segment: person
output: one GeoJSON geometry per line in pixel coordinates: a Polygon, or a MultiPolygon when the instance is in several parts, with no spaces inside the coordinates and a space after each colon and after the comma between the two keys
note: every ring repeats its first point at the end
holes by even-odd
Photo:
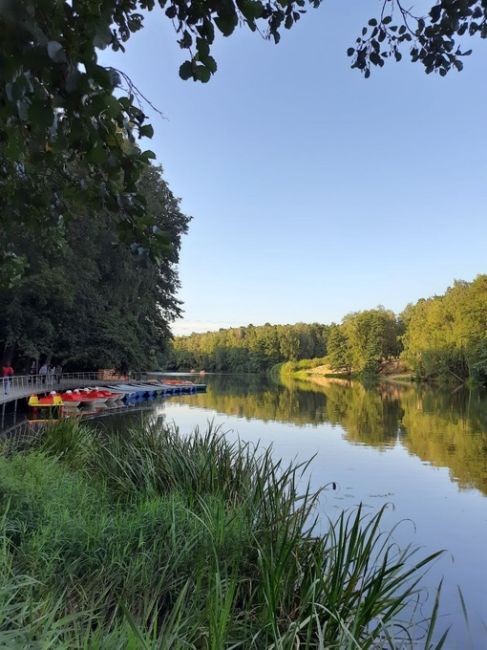
{"type": "Polygon", "coordinates": [[[55,375],[58,386],[61,382],[62,375],[63,371],[63,368],[61,364],[59,362],[55,368],[55,375]]]}
{"type": "Polygon", "coordinates": [[[123,360],[120,365],[120,372],[123,377],[128,377],[129,370],[129,366],[126,360],[123,360]]]}
{"type": "Polygon", "coordinates": [[[45,384],[48,372],[48,367],[46,363],[43,363],[39,370],[39,375],[41,379],[42,384],[45,384]]]}
{"type": "Polygon", "coordinates": [[[8,394],[10,386],[14,372],[13,368],[10,362],[6,362],[2,369],[3,383],[4,391],[4,395],[8,394]]]}
{"type": "Polygon", "coordinates": [[[29,379],[29,383],[33,383],[32,384],[35,382],[36,368],[36,362],[37,361],[33,360],[30,367],[30,373],[29,371],[30,376],[29,379]]]}

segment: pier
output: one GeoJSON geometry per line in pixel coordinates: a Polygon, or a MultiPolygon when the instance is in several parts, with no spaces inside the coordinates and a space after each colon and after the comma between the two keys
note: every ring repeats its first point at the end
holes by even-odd
{"type": "MultiPolygon", "coordinates": [[[[55,375],[42,376],[38,375],[19,375],[8,378],[3,378],[0,388],[0,419],[3,427],[7,405],[13,405],[14,420],[19,401],[26,399],[32,394],[47,394],[53,391],[58,392],[71,389],[87,387],[146,382],[150,380],[150,373],[144,372],[131,374],[130,377],[108,377],[102,372],[81,372],[77,373],[63,373],[59,378],[55,375]],[[5,394],[5,384],[8,380],[7,394],[5,394]]],[[[160,383],[161,395],[171,395],[185,393],[193,393],[206,390],[206,384],[166,384],[160,383]]]]}

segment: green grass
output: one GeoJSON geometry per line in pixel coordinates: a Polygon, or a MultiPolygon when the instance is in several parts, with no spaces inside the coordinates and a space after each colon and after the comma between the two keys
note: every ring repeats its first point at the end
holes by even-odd
{"type": "Polygon", "coordinates": [[[389,648],[419,646],[433,648],[432,633],[437,613],[434,608],[426,621],[414,610],[422,595],[419,580],[435,555],[421,559],[413,548],[399,550],[388,535],[381,532],[382,509],[374,516],[364,516],[361,510],[342,514],[321,536],[313,524],[319,494],[299,490],[307,465],[285,466],[266,451],[241,442],[232,443],[210,427],[207,433],[182,436],[175,430],[162,430],[142,424],[121,435],[103,434],[71,420],[52,427],[22,447],[4,447],[0,460],[0,648],[99,648],[202,649],[389,648]]]}

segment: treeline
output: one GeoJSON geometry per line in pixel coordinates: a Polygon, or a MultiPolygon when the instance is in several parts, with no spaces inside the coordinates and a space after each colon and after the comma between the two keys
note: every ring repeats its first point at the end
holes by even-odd
{"type": "Polygon", "coordinates": [[[175,338],[168,368],[186,370],[192,368],[228,372],[257,372],[264,371],[281,362],[294,362],[288,366],[294,370],[327,364],[331,372],[346,374],[374,374],[383,370],[388,361],[400,359],[420,380],[449,380],[460,382],[470,379],[487,384],[487,275],[479,275],[473,282],[458,281],[441,296],[419,300],[415,305],[410,304],[400,315],[381,307],[349,314],[338,324],[327,325],[313,324],[247,326],[175,338]]]}
{"type": "Polygon", "coordinates": [[[0,339],[4,360],[12,360],[16,373],[28,371],[33,360],[60,363],[67,370],[107,368],[131,369],[160,367],[165,347],[170,339],[169,324],[181,313],[176,294],[179,284],[177,270],[181,235],[187,231],[189,219],[179,210],[179,203],[164,180],[160,168],[147,166],[138,182],[138,192],[144,199],[145,229],[162,233],[166,243],[164,255],[157,259],[136,242],[136,233],[130,233],[125,241],[119,232],[124,206],[117,211],[105,209],[91,197],[92,183],[89,178],[83,187],[75,164],[67,169],[78,182],[75,188],[66,178],[63,170],[54,168],[46,179],[46,188],[54,198],[61,193],[66,212],[61,215],[54,205],[52,214],[45,214],[42,223],[31,210],[30,219],[19,224],[9,212],[11,205],[7,200],[2,209],[1,247],[16,264],[17,274],[9,273],[8,281],[0,285],[0,339]]]}
{"type": "Polygon", "coordinates": [[[459,380],[470,378],[476,381],[487,384],[487,275],[480,275],[472,282],[458,281],[441,296],[420,300],[414,305],[409,305],[401,315],[406,330],[402,340],[404,346],[403,357],[417,373],[420,378],[443,377],[459,380]]]}
{"type": "Polygon", "coordinates": [[[309,324],[299,323],[294,325],[271,325],[255,326],[251,324],[245,327],[233,328],[176,338],[173,343],[172,353],[168,365],[169,369],[186,370],[193,368],[221,372],[262,372],[283,361],[325,356],[329,326],[318,324],[309,324]]]}
{"type": "Polygon", "coordinates": [[[398,316],[381,308],[359,312],[345,317],[340,325],[335,325],[330,328],[328,340],[328,362],[332,369],[348,373],[355,372],[363,373],[368,371],[377,372],[387,359],[400,357],[416,375],[418,379],[425,380],[433,379],[463,381],[469,378],[481,383],[487,383],[487,275],[479,275],[473,282],[457,281],[443,295],[419,300],[415,305],[411,304],[398,316]]]}

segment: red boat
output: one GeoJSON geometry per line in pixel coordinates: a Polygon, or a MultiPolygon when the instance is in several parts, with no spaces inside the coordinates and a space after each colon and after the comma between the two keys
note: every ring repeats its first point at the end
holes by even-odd
{"type": "Polygon", "coordinates": [[[60,395],[63,401],[64,406],[75,407],[79,406],[80,403],[80,399],[78,395],[74,393],[70,390],[69,390],[60,395]]]}
{"type": "Polygon", "coordinates": [[[33,408],[52,407],[63,407],[63,401],[60,395],[59,395],[54,391],[47,396],[41,397],[35,394],[31,395],[28,400],[28,405],[33,408]]]}
{"type": "Polygon", "coordinates": [[[73,393],[78,397],[81,406],[82,405],[101,406],[105,405],[107,401],[107,397],[98,391],[86,388],[84,389],[76,389],[73,393]]]}

